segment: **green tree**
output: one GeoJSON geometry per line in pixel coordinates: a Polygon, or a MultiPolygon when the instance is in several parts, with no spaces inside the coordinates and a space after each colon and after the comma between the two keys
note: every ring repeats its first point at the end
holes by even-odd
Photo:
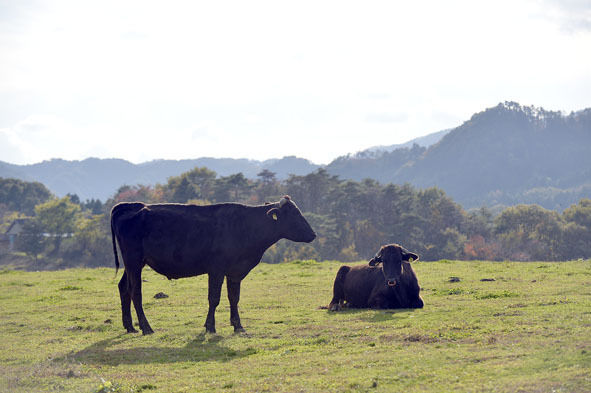
{"type": "Polygon", "coordinates": [[[95,215],[89,218],[81,218],[77,223],[77,227],[73,237],[64,240],[62,247],[65,258],[77,265],[81,263],[86,266],[90,266],[94,267],[101,266],[111,266],[113,262],[112,242],[109,221],[109,215],[95,215]]]}
{"type": "Polygon", "coordinates": [[[566,221],[576,223],[576,224],[586,228],[591,229],[591,199],[584,198],[580,200],[576,205],[572,205],[563,212],[563,216],[566,221]]]}
{"type": "Polygon", "coordinates": [[[561,242],[561,254],[564,259],[587,258],[591,257],[591,199],[581,199],[577,204],[571,206],[564,211],[562,216],[566,224],[564,228],[564,235],[561,242]]]}
{"type": "Polygon", "coordinates": [[[473,236],[479,235],[485,238],[491,238],[493,231],[493,215],[491,211],[486,207],[482,207],[482,208],[469,212],[466,219],[465,231],[473,236]]]}
{"type": "Polygon", "coordinates": [[[35,263],[38,263],[38,257],[45,249],[48,241],[44,235],[43,228],[37,219],[29,219],[23,226],[23,230],[18,237],[17,246],[18,249],[24,252],[30,257],[34,259],[35,263]]]}
{"type": "Polygon", "coordinates": [[[331,176],[325,169],[321,168],[316,171],[304,176],[290,175],[285,182],[285,193],[292,196],[302,210],[307,212],[311,212],[319,214],[324,214],[329,208],[329,204],[331,200],[331,190],[340,182],[337,176],[331,176]]]}
{"type": "Polygon", "coordinates": [[[155,187],[138,184],[133,186],[128,185],[124,185],[119,188],[113,197],[106,201],[106,202],[103,206],[103,210],[109,212],[112,207],[117,203],[122,202],[134,202],[136,201],[148,203],[156,203],[163,202],[163,197],[161,187],[155,187]]]}
{"type": "Polygon", "coordinates": [[[317,239],[310,245],[316,249],[319,259],[324,260],[336,260],[341,248],[341,242],[336,227],[337,227],[335,219],[328,215],[322,215],[311,213],[304,213],[304,216],[315,231],[317,235],[317,239]]]}
{"type": "Polygon", "coordinates": [[[198,192],[195,186],[191,184],[186,176],[182,176],[178,184],[173,190],[172,195],[171,202],[184,203],[191,199],[194,199],[198,197],[198,192]]]}
{"type": "Polygon", "coordinates": [[[276,177],[276,173],[270,171],[265,169],[260,172],[256,175],[261,179],[257,182],[256,191],[257,196],[259,202],[265,202],[269,198],[273,196],[277,196],[279,187],[276,177]]]}
{"type": "Polygon", "coordinates": [[[71,237],[77,228],[76,225],[77,221],[80,217],[80,206],[71,202],[69,196],[59,199],[54,199],[36,206],[35,211],[36,215],[34,220],[38,223],[39,227],[52,239],[53,247],[52,253],[58,253],[63,238],[71,237]]]}
{"type": "Polygon", "coordinates": [[[78,195],[74,193],[75,194],[69,193],[67,193],[66,196],[69,197],[70,201],[75,204],[82,205],[82,203],[78,195]]]}
{"type": "Polygon", "coordinates": [[[536,205],[520,205],[506,208],[495,220],[495,232],[501,239],[508,258],[518,260],[523,259],[528,260],[532,259],[539,260],[554,260],[559,258],[560,244],[562,237],[562,219],[557,212],[548,210],[536,205]]]}
{"type": "Polygon", "coordinates": [[[18,179],[4,178],[0,178],[0,205],[6,205],[8,210],[22,213],[28,216],[33,215],[35,206],[48,200],[52,197],[51,192],[42,184],[38,182],[26,182],[18,179]]]}
{"type": "Polygon", "coordinates": [[[82,205],[83,209],[89,210],[93,215],[97,215],[102,213],[104,207],[102,203],[99,199],[95,199],[94,198],[90,199],[87,199],[82,205]]]}
{"type": "Polygon", "coordinates": [[[164,192],[164,197],[170,202],[175,202],[184,203],[192,199],[203,200],[210,200],[213,196],[215,185],[216,173],[204,167],[197,167],[178,176],[168,178],[167,184],[163,186],[164,192]]]}
{"type": "Polygon", "coordinates": [[[217,176],[216,172],[210,170],[205,167],[197,167],[184,174],[190,182],[191,184],[195,185],[198,191],[198,198],[205,200],[210,199],[212,194],[212,190],[217,176]]]}
{"type": "Polygon", "coordinates": [[[423,233],[422,228],[425,222],[424,218],[417,213],[417,191],[409,184],[401,185],[388,184],[384,186],[378,184],[373,186],[373,192],[376,196],[375,206],[372,213],[369,216],[372,223],[383,233],[383,237],[378,240],[381,244],[398,243],[417,252],[422,251],[423,239],[423,233]]]}
{"type": "Polygon", "coordinates": [[[236,173],[238,174],[231,175],[226,178],[227,183],[230,187],[231,192],[231,196],[234,201],[239,201],[244,199],[248,199],[247,195],[250,189],[250,184],[248,180],[242,173],[236,173]]]}
{"type": "Polygon", "coordinates": [[[238,173],[217,179],[215,183],[214,194],[214,198],[216,202],[245,202],[249,200],[251,187],[250,182],[246,179],[242,173],[238,173]]]}

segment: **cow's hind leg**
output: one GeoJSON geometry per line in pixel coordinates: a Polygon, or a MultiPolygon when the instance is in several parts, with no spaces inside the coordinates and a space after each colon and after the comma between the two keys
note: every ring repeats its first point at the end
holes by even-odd
{"type": "Polygon", "coordinates": [[[205,324],[206,331],[210,333],[216,333],[215,322],[215,311],[220,302],[221,290],[224,278],[224,276],[222,275],[209,274],[208,285],[208,294],[209,308],[208,313],[205,324]]]}
{"type": "Polygon", "coordinates": [[[344,284],[345,278],[350,269],[350,266],[342,266],[337,273],[334,283],[333,288],[333,298],[330,303],[328,307],[330,311],[336,311],[340,310],[343,306],[345,298],[344,288],[344,284]]]}
{"type": "Polygon", "coordinates": [[[233,281],[227,276],[227,287],[228,297],[230,305],[230,321],[234,329],[235,333],[239,333],[245,331],[241,324],[241,322],[238,310],[238,304],[240,297],[240,292],[241,280],[233,281]]]}
{"type": "Polygon", "coordinates": [[[141,288],[142,284],[141,279],[141,269],[136,270],[128,272],[128,276],[130,285],[131,298],[133,302],[135,308],[139,323],[140,328],[144,335],[155,333],[154,332],[148,322],[143,310],[142,301],[142,295],[141,288]]]}
{"type": "Polygon", "coordinates": [[[125,271],[118,285],[121,300],[122,320],[124,328],[126,329],[128,333],[136,333],[137,331],[133,326],[131,312],[131,298],[129,285],[127,273],[125,271]]]}

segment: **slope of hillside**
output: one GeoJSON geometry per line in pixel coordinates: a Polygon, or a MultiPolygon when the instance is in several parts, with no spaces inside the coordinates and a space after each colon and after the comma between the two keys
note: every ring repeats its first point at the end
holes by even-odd
{"type": "Polygon", "coordinates": [[[368,178],[375,179],[381,182],[388,182],[397,183],[397,176],[404,166],[409,165],[415,160],[419,158],[426,152],[426,148],[416,144],[409,148],[402,148],[389,152],[373,152],[359,153],[353,156],[349,156],[339,157],[326,166],[327,171],[332,175],[336,175],[343,179],[349,179],[359,181],[368,178]]]}
{"type": "Polygon", "coordinates": [[[407,181],[419,187],[439,186],[457,201],[466,206],[480,206],[484,202],[491,204],[511,202],[513,196],[534,189],[564,189],[579,188],[591,183],[591,108],[567,116],[537,108],[520,106],[515,103],[504,103],[474,115],[471,119],[445,136],[442,140],[424,153],[422,157],[401,170],[398,175],[398,181],[407,181]]]}
{"type": "Polygon", "coordinates": [[[276,173],[277,178],[282,179],[287,178],[291,174],[302,175],[312,172],[319,167],[305,159],[294,157],[285,157],[281,159],[263,161],[265,162],[245,159],[230,159],[206,158],[179,160],[155,160],[139,164],[135,164],[121,159],[106,159],[90,158],[80,161],[68,161],[60,159],[54,159],[31,165],[17,165],[0,162],[0,177],[9,178],[16,178],[28,181],[38,181],[44,184],[54,193],[60,197],[68,193],[75,193],[83,200],[94,198],[105,200],[114,194],[119,187],[125,184],[132,185],[139,184],[152,185],[166,182],[167,178],[187,171],[196,167],[206,167],[214,171],[220,176],[226,176],[241,172],[248,178],[255,178],[261,170],[268,169],[276,173]]]}
{"type": "Polygon", "coordinates": [[[393,152],[392,151],[405,148],[412,148],[415,144],[422,147],[429,147],[435,144],[440,141],[443,137],[449,133],[453,129],[447,129],[432,133],[427,135],[416,138],[404,143],[400,144],[388,145],[384,145],[374,146],[360,152],[361,154],[368,153],[393,152]]]}
{"type": "MultiPolygon", "coordinates": [[[[428,147],[418,144],[389,151],[375,151],[371,149],[355,154],[337,158],[325,167],[328,172],[343,179],[361,180],[369,177],[383,183],[409,183],[421,188],[438,186],[466,208],[488,205],[512,205],[520,203],[534,203],[550,209],[562,210],[582,198],[591,196],[591,108],[566,115],[540,108],[522,106],[513,102],[505,102],[476,114],[458,128],[429,135],[431,143],[441,137],[438,142],[428,147]]],[[[58,196],[76,192],[82,200],[90,198],[108,199],[121,185],[165,183],[168,177],[178,175],[195,167],[208,167],[222,177],[241,172],[248,178],[254,179],[265,168],[276,173],[278,179],[286,179],[290,174],[305,175],[321,167],[307,160],[293,156],[263,161],[241,159],[203,158],[187,160],[156,160],[136,165],[122,159],[101,159],[91,158],[81,161],[53,160],[31,165],[16,165],[0,162],[0,177],[10,177],[43,183],[58,196]]]]}
{"type": "Polygon", "coordinates": [[[474,115],[467,122],[446,134],[439,142],[426,149],[417,146],[398,149],[390,152],[342,157],[329,164],[326,170],[343,178],[355,179],[372,178],[384,183],[410,183],[421,188],[436,186],[441,188],[455,200],[465,207],[476,207],[484,205],[535,203],[548,208],[561,210],[582,198],[591,196],[591,108],[567,115],[538,108],[522,106],[513,102],[505,102],[474,115]]]}

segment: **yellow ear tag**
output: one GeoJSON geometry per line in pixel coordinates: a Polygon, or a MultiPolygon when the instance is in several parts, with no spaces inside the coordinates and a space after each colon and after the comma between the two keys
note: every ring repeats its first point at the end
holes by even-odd
{"type": "Polygon", "coordinates": [[[278,220],[277,215],[275,214],[273,214],[272,217],[274,220],[278,220]]]}
{"type": "Polygon", "coordinates": [[[408,263],[412,263],[414,260],[411,256],[408,261],[410,262],[408,263]]]}

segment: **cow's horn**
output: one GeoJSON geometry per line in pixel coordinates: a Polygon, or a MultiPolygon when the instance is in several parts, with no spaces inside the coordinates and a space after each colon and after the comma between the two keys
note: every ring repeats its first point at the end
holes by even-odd
{"type": "Polygon", "coordinates": [[[279,203],[280,208],[281,207],[286,203],[289,201],[290,201],[290,197],[288,195],[284,195],[286,196],[282,197],[279,203]]]}

